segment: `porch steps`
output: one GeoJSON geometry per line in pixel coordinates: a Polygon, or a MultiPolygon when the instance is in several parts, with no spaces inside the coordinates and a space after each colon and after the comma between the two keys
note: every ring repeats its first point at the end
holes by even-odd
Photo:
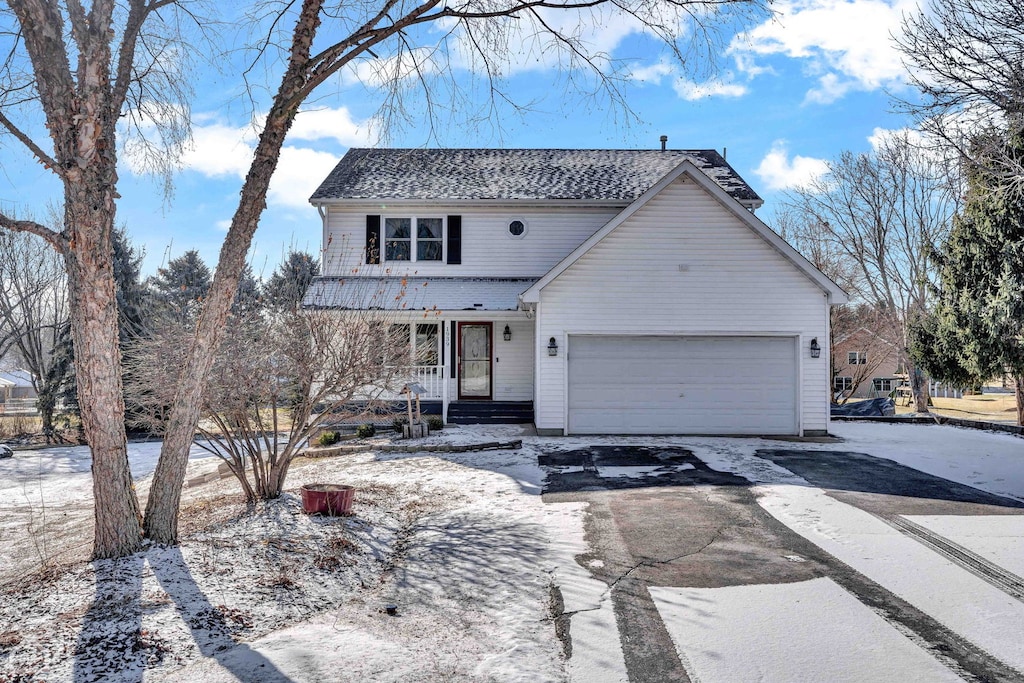
{"type": "Polygon", "coordinates": [[[456,401],[449,404],[448,415],[448,422],[454,424],[512,424],[533,423],[534,419],[533,401],[456,401]]]}

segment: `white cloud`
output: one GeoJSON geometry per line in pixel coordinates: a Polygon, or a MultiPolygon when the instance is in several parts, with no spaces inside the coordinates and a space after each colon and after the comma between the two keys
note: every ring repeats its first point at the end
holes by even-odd
{"type": "Polygon", "coordinates": [[[713,97],[739,97],[745,95],[748,89],[744,85],[724,80],[712,79],[699,84],[684,78],[677,78],[673,84],[673,88],[680,97],[689,101],[713,97]]]}
{"type": "Polygon", "coordinates": [[[665,61],[659,61],[659,62],[645,66],[638,65],[631,67],[628,76],[630,80],[641,83],[659,85],[665,77],[674,76],[677,72],[677,68],[672,64],[665,61]]]}
{"type": "Polygon", "coordinates": [[[320,140],[333,140],[343,146],[349,147],[371,145],[374,140],[372,121],[355,121],[345,106],[337,109],[325,108],[306,110],[299,113],[289,133],[289,140],[315,141],[320,140]]]}
{"type": "MultiPolygon", "coordinates": [[[[282,150],[268,193],[268,201],[274,204],[305,207],[309,196],[339,160],[337,152],[315,149],[317,143],[326,141],[348,147],[372,144],[372,121],[355,121],[345,106],[337,109],[326,108],[300,112],[289,134],[289,141],[302,141],[314,144],[306,146],[286,145],[282,150]]],[[[234,177],[243,179],[249,170],[258,134],[252,125],[234,127],[213,120],[205,124],[192,127],[192,140],[181,155],[180,164],[182,170],[190,170],[212,178],[234,177]]]]}
{"type": "Polygon", "coordinates": [[[785,141],[779,140],[774,143],[771,149],[754,171],[765,183],[770,190],[782,190],[806,185],[829,171],[826,160],[796,155],[790,160],[785,141]]]}
{"type": "Polygon", "coordinates": [[[278,165],[271,182],[268,195],[268,201],[276,204],[297,207],[309,207],[308,198],[339,161],[338,154],[305,148],[286,146],[282,150],[278,165]]]}
{"type": "Polygon", "coordinates": [[[712,97],[740,97],[746,94],[748,90],[744,84],[736,83],[732,72],[725,72],[721,78],[712,78],[706,81],[698,83],[679,75],[681,69],[676,65],[664,60],[657,62],[646,66],[636,65],[631,68],[628,77],[636,83],[659,85],[667,78],[671,80],[672,87],[680,98],[690,101],[712,97]]]}
{"type": "Polygon", "coordinates": [[[422,47],[402,52],[398,55],[353,61],[341,74],[342,85],[358,83],[371,87],[380,88],[391,82],[418,78],[421,75],[428,76],[436,72],[439,67],[436,60],[438,56],[433,49],[422,47]]]}
{"type": "Polygon", "coordinates": [[[256,134],[250,125],[237,128],[218,123],[211,123],[193,127],[191,142],[186,144],[179,163],[183,169],[193,170],[210,177],[221,177],[230,176],[245,177],[251,162],[256,134]]]}
{"type": "Polygon", "coordinates": [[[867,139],[876,153],[886,144],[897,138],[905,138],[914,145],[921,147],[925,146],[925,138],[919,130],[909,128],[891,129],[876,127],[867,139]]]}
{"type": "Polygon", "coordinates": [[[223,232],[227,232],[231,226],[232,220],[230,219],[224,219],[215,222],[215,226],[217,230],[223,232]]]}
{"type": "Polygon", "coordinates": [[[818,86],[807,93],[807,102],[830,103],[853,90],[873,90],[902,83],[905,77],[905,69],[891,39],[901,28],[903,14],[917,10],[917,0],[785,0],[773,6],[778,16],[734,38],[729,50],[735,54],[780,55],[805,61],[807,73],[818,76],[818,86]]]}

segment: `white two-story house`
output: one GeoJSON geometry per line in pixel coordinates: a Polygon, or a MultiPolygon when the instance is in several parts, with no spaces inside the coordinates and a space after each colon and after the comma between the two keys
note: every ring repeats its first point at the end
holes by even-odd
{"type": "Polygon", "coordinates": [[[323,275],[307,290],[306,308],[388,310],[403,325],[419,367],[410,371],[448,420],[489,415],[495,420],[531,415],[541,434],[818,434],[827,430],[830,387],[829,306],[847,300],[844,293],[752,213],[762,200],[715,150],[352,149],[310,198],[323,219],[323,275]]]}

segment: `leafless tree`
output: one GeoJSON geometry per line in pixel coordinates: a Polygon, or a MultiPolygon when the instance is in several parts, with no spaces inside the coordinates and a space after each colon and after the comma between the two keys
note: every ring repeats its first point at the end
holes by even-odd
{"type": "MultiPolygon", "coordinates": [[[[406,373],[408,340],[390,333],[394,317],[383,312],[372,316],[326,311],[303,312],[293,308],[274,311],[247,311],[229,318],[229,328],[207,379],[196,444],[222,459],[239,481],[248,501],[277,498],[282,491],[290,464],[321,425],[338,421],[373,420],[375,415],[385,414],[390,402],[408,380],[406,373]]],[[[170,319],[156,334],[138,343],[127,359],[126,387],[129,399],[145,407],[140,416],[146,429],[159,429],[166,417],[164,410],[173,396],[178,367],[185,358],[181,344],[182,322],[170,319]]]]}
{"type": "Polygon", "coordinates": [[[1001,189],[1024,193],[1024,166],[1017,155],[1006,154],[1003,133],[1019,131],[1024,127],[1024,3],[1004,0],[932,0],[920,10],[904,18],[904,32],[896,36],[897,45],[904,55],[911,79],[924,98],[902,102],[904,108],[920,116],[923,127],[956,149],[965,160],[984,166],[988,174],[1000,179],[1001,189]]]}
{"type": "MultiPolygon", "coordinates": [[[[426,110],[436,114],[431,73],[455,75],[453,70],[426,56],[457,55],[484,77],[492,106],[505,96],[499,86],[508,55],[526,50],[533,58],[558,58],[571,87],[597,85],[597,92],[617,98],[614,62],[584,37],[582,29],[603,18],[627,19],[657,37],[681,60],[714,51],[718,28],[734,19],[734,12],[763,12],[762,0],[516,0],[506,3],[472,0],[450,5],[439,0],[330,3],[320,0],[265,2],[253,9],[253,26],[265,30],[255,47],[263,61],[255,60],[251,74],[283,64],[284,72],[271,97],[238,206],[222,248],[211,291],[186,354],[169,410],[166,437],[142,524],[127,462],[121,370],[110,236],[115,218],[117,187],[118,120],[132,121],[141,132],[154,125],[166,148],[180,148],[187,121],[187,90],[178,59],[191,51],[175,48],[181,24],[210,25],[193,17],[201,4],[184,0],[97,0],[86,7],[78,1],[8,0],[0,10],[0,32],[10,44],[0,65],[0,127],[24,146],[37,162],[53,172],[63,184],[64,229],[59,231],[0,212],[0,227],[40,235],[63,255],[69,279],[72,323],[83,426],[93,454],[97,558],[127,554],[139,547],[142,531],[158,542],[176,542],[178,507],[188,453],[200,416],[205,378],[212,369],[241,273],[285,138],[301,105],[346,66],[372,57],[383,66],[385,110],[401,111],[401,94],[411,83],[423,86],[426,110]],[[31,137],[42,117],[50,140],[31,137]]],[[[174,155],[148,157],[156,164],[174,155]]]]}
{"type": "Polygon", "coordinates": [[[803,188],[790,192],[786,202],[791,209],[804,215],[805,222],[815,225],[822,238],[830,243],[829,249],[841,254],[852,267],[850,286],[860,302],[870,305],[879,315],[884,327],[898,331],[897,346],[900,363],[910,375],[916,411],[928,411],[927,383],[921,373],[916,371],[907,351],[909,324],[926,309],[937,275],[931,256],[947,234],[957,205],[958,189],[949,162],[915,143],[909,133],[898,133],[886,139],[873,154],[844,153],[829,165],[829,173],[803,188]]]}
{"type": "MultiPolygon", "coordinates": [[[[579,34],[579,25],[564,30],[554,18],[558,13],[585,14],[598,6],[611,7],[607,0],[514,1],[504,5],[482,0],[451,6],[438,0],[408,5],[390,0],[384,3],[334,7],[319,0],[306,0],[299,6],[294,3],[268,3],[274,26],[291,25],[286,44],[287,68],[264,120],[251,169],[243,184],[240,203],[224,242],[211,291],[204,308],[172,407],[163,447],[146,508],[145,529],[147,537],[167,544],[177,540],[177,514],[189,445],[198,422],[203,388],[202,381],[212,366],[245,257],[264,206],[269,183],[287,133],[300,106],[323,83],[356,60],[368,56],[381,58],[378,49],[403,64],[416,39],[424,39],[423,27],[434,25],[446,28],[442,42],[430,49],[447,53],[447,40],[460,37],[459,48],[483,65],[492,89],[498,81],[500,56],[509,53],[525,25],[537,48],[561,56],[574,71],[581,69],[597,79],[606,92],[615,97],[614,79],[605,72],[606,55],[596,53],[579,34]],[[314,42],[324,17],[332,21],[332,34],[345,36],[313,52],[314,42]]],[[[735,4],[733,0],[637,0],[613,5],[660,37],[682,59],[690,52],[685,46],[702,45],[713,29],[716,10],[735,4]]],[[[399,92],[405,83],[401,70],[389,73],[389,92],[399,92]]],[[[426,68],[410,56],[416,81],[426,84],[426,68]]],[[[736,7],[758,7],[757,2],[736,7]]],[[[274,44],[273,32],[265,44],[274,44]]]]}
{"type": "Polygon", "coordinates": [[[54,417],[59,395],[70,376],[70,339],[67,282],[61,257],[39,238],[28,234],[0,232],[0,359],[13,350],[23,365],[32,375],[32,383],[37,395],[44,433],[49,441],[55,438],[54,417]]]}

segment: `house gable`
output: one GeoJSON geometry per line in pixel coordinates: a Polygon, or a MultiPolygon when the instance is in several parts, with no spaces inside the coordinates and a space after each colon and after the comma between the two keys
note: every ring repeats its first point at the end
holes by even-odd
{"type": "MultiPolygon", "coordinates": [[[[537,377],[536,422],[538,429],[556,432],[569,428],[572,394],[568,369],[574,358],[574,340],[590,336],[673,338],[695,341],[728,338],[760,340],[769,346],[784,338],[792,354],[791,374],[798,396],[785,395],[798,412],[800,433],[827,430],[829,373],[828,353],[813,359],[808,349],[812,339],[828,350],[829,303],[841,298],[842,291],[814,271],[802,268],[770,236],[752,228],[752,217],[707,189],[694,175],[680,171],[667,179],[650,195],[598,232],[548,276],[546,285],[536,284],[522,298],[536,297],[538,372],[537,377]],[[542,350],[552,337],[560,350],[556,356],[548,356],[542,350]]],[[[744,398],[775,406],[780,388],[768,380],[773,368],[756,363],[751,367],[760,368],[740,390],[744,398]]],[[[624,355],[609,361],[619,367],[646,363],[642,350],[630,357],[627,343],[624,355]]],[[[717,367],[709,366],[705,371],[714,374],[717,367]]]]}
{"type": "Polygon", "coordinates": [[[829,296],[831,304],[845,303],[848,299],[846,293],[816,268],[804,257],[760,220],[731,197],[718,185],[689,161],[683,161],[646,192],[568,255],[521,296],[524,303],[536,303],[540,300],[541,291],[593,248],[671,185],[683,178],[688,178],[710,195],[759,237],[769,245],[829,296]]]}

